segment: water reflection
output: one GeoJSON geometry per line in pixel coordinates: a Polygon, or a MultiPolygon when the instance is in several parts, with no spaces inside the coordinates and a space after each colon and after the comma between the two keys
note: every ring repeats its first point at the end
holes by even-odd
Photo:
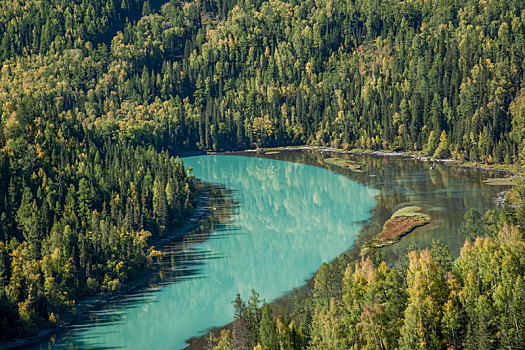
{"type": "Polygon", "coordinates": [[[208,204],[208,214],[201,219],[199,225],[188,231],[175,232],[166,239],[170,243],[163,247],[164,254],[159,271],[148,278],[146,285],[136,289],[132,292],[115,298],[112,302],[106,303],[103,307],[89,312],[76,324],[64,331],[54,335],[48,340],[31,348],[39,349],[52,348],[77,349],[100,349],[141,348],[138,344],[107,342],[114,336],[114,330],[124,326],[135,313],[148,314],[152,305],[160,302],[157,294],[165,286],[190,280],[203,279],[202,266],[207,260],[222,259],[222,255],[198,246],[209,239],[215,240],[230,235],[235,227],[231,220],[239,204],[232,199],[233,191],[217,184],[212,185],[202,184],[202,190],[207,198],[208,204]]]}
{"type": "MultiPolygon", "coordinates": [[[[393,262],[411,247],[425,248],[431,245],[433,239],[438,239],[450,246],[452,256],[457,256],[465,238],[457,234],[464,214],[470,207],[482,212],[494,207],[493,200],[497,193],[503,190],[505,186],[490,186],[483,184],[483,180],[496,176],[502,176],[502,172],[452,166],[442,163],[417,161],[402,157],[342,154],[330,152],[294,151],[287,151],[276,154],[256,156],[292,161],[324,167],[344,175],[360,183],[380,190],[372,222],[362,232],[359,238],[360,242],[367,241],[381,230],[383,224],[395,210],[410,203],[420,206],[432,217],[431,224],[419,228],[396,244],[382,249],[388,261],[393,262]],[[341,157],[360,162],[364,165],[364,172],[356,172],[326,163],[322,160],[332,157],[341,157]]],[[[359,251],[359,244],[354,249],[359,251]]]]}
{"type": "MultiPolygon", "coordinates": [[[[238,291],[246,296],[253,287],[268,301],[278,298],[294,287],[302,285],[317,269],[323,261],[330,261],[347,248],[352,246],[364,222],[369,218],[376,203],[375,197],[380,191],[357,184],[346,177],[322,168],[275,160],[230,156],[204,156],[185,159],[186,165],[194,168],[195,175],[204,181],[221,184],[234,191],[230,194],[230,202],[240,202],[239,206],[230,211],[231,222],[223,223],[206,231],[189,235],[173,246],[164,262],[164,278],[151,282],[149,287],[111,305],[101,311],[90,313],[90,322],[58,337],[55,343],[70,348],[183,348],[187,338],[204,333],[212,327],[224,325],[233,319],[231,303],[238,291]]],[[[228,216],[219,214],[215,216],[220,220],[228,216]]]]}
{"type": "MultiPolygon", "coordinates": [[[[154,277],[147,287],[110,304],[102,310],[90,313],[85,323],[58,336],[54,345],[69,348],[135,348],[183,348],[187,338],[204,333],[211,327],[224,325],[232,319],[231,301],[237,292],[247,295],[253,286],[269,301],[279,297],[311,276],[323,261],[329,261],[350,246],[359,251],[359,243],[367,240],[380,231],[383,223],[395,210],[409,203],[418,205],[433,218],[429,225],[419,228],[395,245],[383,249],[391,262],[414,244],[420,247],[429,246],[435,237],[451,246],[453,255],[457,255],[464,239],[456,234],[462,218],[469,207],[482,211],[491,207],[494,195],[503,188],[483,185],[482,180],[495,174],[486,171],[453,167],[391,157],[343,155],[364,163],[364,172],[358,173],[325,163],[323,159],[335,155],[300,151],[261,156],[269,159],[226,156],[191,157],[185,160],[187,165],[195,168],[194,173],[205,181],[221,184],[234,192],[221,191],[212,205],[217,211],[204,226],[170,245],[160,274],[154,277]],[[372,208],[374,216],[369,220],[372,208]],[[335,173],[320,167],[332,169],[335,173]]],[[[49,347],[47,343],[39,348],[49,347]]]]}

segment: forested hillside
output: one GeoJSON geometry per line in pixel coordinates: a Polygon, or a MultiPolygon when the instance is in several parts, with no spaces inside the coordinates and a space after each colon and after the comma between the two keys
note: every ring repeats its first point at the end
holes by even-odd
{"type": "Polygon", "coordinates": [[[15,55],[45,53],[74,47],[76,41],[92,41],[97,42],[109,39],[113,36],[113,32],[121,28],[123,21],[129,18],[136,18],[142,9],[144,1],[140,0],[93,0],[89,1],[65,0],[42,1],[38,0],[6,0],[0,10],[0,39],[1,46],[0,59],[5,60],[15,55]]]}
{"type": "Polygon", "coordinates": [[[518,0],[450,0],[440,1],[244,0],[171,1],[115,0],[4,0],[0,10],[0,214],[0,311],[1,337],[15,337],[43,320],[53,322],[79,295],[116,289],[127,276],[151,260],[146,236],[161,234],[183,220],[191,208],[192,182],[181,164],[170,157],[187,150],[220,150],[296,144],[328,145],[345,148],[397,149],[419,151],[432,156],[515,164],[524,161],[525,115],[525,2],[518,0]]]}
{"type": "MultiPolygon", "coordinates": [[[[96,126],[105,134],[124,131],[123,138],[166,145],[174,149],[223,150],[275,145],[311,144],[380,149],[420,150],[430,155],[503,163],[517,162],[522,151],[525,125],[525,93],[522,89],[525,63],[525,5],[520,1],[371,1],[272,1],[261,2],[168,2],[158,13],[145,6],[144,15],[136,24],[124,23],[111,41],[86,41],[94,36],[78,34],[55,50],[28,49],[33,55],[18,55],[2,62],[2,100],[12,102],[3,108],[4,117],[17,110],[23,97],[34,99],[37,91],[39,107],[78,115],[86,127],[96,126]],[[443,145],[436,154],[441,137],[443,145]]],[[[91,32],[80,29],[98,27],[82,15],[78,21],[69,21],[64,13],[64,20],[47,34],[27,35],[30,24],[6,31],[5,35],[28,36],[39,42],[49,35],[55,43],[72,33],[91,32]]],[[[122,11],[108,11],[118,19],[122,11]]],[[[99,8],[113,8],[110,3],[99,8]]]]}

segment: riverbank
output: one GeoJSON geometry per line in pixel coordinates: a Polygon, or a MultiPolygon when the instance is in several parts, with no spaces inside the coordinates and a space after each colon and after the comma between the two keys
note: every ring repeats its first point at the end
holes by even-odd
{"type": "MultiPolygon", "coordinates": [[[[353,154],[370,155],[394,157],[401,157],[428,162],[437,162],[452,166],[480,169],[483,170],[492,170],[501,171],[507,173],[509,177],[516,175],[516,169],[514,169],[512,165],[494,164],[489,164],[467,161],[460,161],[448,158],[446,159],[435,158],[421,155],[417,152],[399,151],[394,151],[384,150],[384,151],[365,149],[348,149],[350,150],[329,147],[315,146],[295,146],[275,147],[265,148],[254,150],[246,150],[243,152],[259,152],[263,153],[293,150],[306,150],[320,152],[330,152],[342,154],[353,154]]],[[[218,152],[206,152],[211,154],[215,154],[218,152]]],[[[227,153],[236,153],[234,152],[224,152],[227,153]]]]}
{"type": "MultiPolygon", "coordinates": [[[[148,283],[150,279],[159,269],[154,267],[137,274],[124,283],[119,291],[110,295],[98,295],[86,297],[76,302],[74,309],[71,313],[62,316],[60,324],[55,327],[39,330],[37,334],[32,336],[10,340],[0,344],[0,350],[4,349],[19,348],[26,347],[41,342],[59,332],[66,330],[84,317],[87,313],[101,308],[105,305],[132,292],[137,289],[143,287],[148,283]]],[[[213,214],[213,209],[209,204],[213,198],[209,184],[199,184],[195,201],[195,207],[190,217],[185,221],[184,225],[175,229],[165,236],[156,238],[149,242],[149,245],[162,252],[164,248],[178,238],[190,234],[194,231],[209,217],[213,214]]]]}
{"type": "MultiPolygon", "coordinates": [[[[502,164],[488,164],[479,162],[455,160],[448,158],[441,159],[422,155],[418,152],[402,151],[361,149],[357,148],[351,149],[343,149],[330,147],[301,145],[299,146],[289,146],[273,147],[253,149],[245,149],[222,151],[209,151],[187,152],[182,154],[181,157],[202,155],[207,154],[225,154],[248,153],[260,153],[266,155],[270,155],[275,154],[281,151],[311,151],[323,153],[330,152],[341,154],[371,155],[393,157],[402,157],[425,162],[436,162],[452,166],[477,169],[491,171],[500,171],[506,173],[506,176],[498,180],[504,181],[509,178],[522,177],[518,172],[514,165],[502,164]]],[[[494,183],[494,185],[502,185],[499,183],[494,183]]]]}

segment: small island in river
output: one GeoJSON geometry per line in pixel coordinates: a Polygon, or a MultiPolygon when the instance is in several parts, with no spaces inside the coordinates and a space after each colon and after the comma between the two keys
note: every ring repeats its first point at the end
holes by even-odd
{"type": "Polygon", "coordinates": [[[408,206],[394,212],[390,219],[387,220],[383,226],[383,230],[371,241],[364,245],[364,249],[379,248],[393,244],[397,242],[405,235],[413,231],[415,228],[423,226],[430,222],[430,215],[419,212],[422,207],[414,206],[408,206]]]}
{"type": "Polygon", "coordinates": [[[326,163],[349,169],[349,170],[357,172],[362,172],[363,170],[363,165],[360,163],[352,160],[341,158],[327,158],[323,160],[326,163]]]}

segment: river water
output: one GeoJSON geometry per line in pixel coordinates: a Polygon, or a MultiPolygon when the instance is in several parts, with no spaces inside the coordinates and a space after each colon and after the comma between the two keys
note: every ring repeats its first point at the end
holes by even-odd
{"type": "Polygon", "coordinates": [[[256,157],[252,154],[195,156],[184,159],[186,166],[192,168],[195,176],[206,182],[217,184],[226,189],[228,201],[214,203],[217,222],[174,242],[167,250],[164,267],[156,281],[103,307],[89,313],[80,323],[40,344],[35,348],[46,348],[51,345],[75,349],[182,349],[189,338],[206,334],[209,329],[229,323],[233,318],[232,301],[238,293],[247,298],[252,288],[258,291],[262,299],[271,301],[304,284],[324,261],[330,261],[338,255],[368,239],[381,230],[381,225],[395,209],[410,204],[420,205],[432,218],[431,224],[417,229],[394,246],[383,249],[388,259],[392,260],[411,246],[426,247],[436,237],[450,245],[453,255],[457,255],[464,238],[457,235],[462,215],[471,206],[483,211],[491,206],[491,200],[500,188],[483,185],[481,180],[494,174],[480,170],[462,169],[392,157],[346,156],[364,164],[363,172],[355,172],[325,163],[324,159],[335,155],[300,151],[275,153],[256,157]]]}

